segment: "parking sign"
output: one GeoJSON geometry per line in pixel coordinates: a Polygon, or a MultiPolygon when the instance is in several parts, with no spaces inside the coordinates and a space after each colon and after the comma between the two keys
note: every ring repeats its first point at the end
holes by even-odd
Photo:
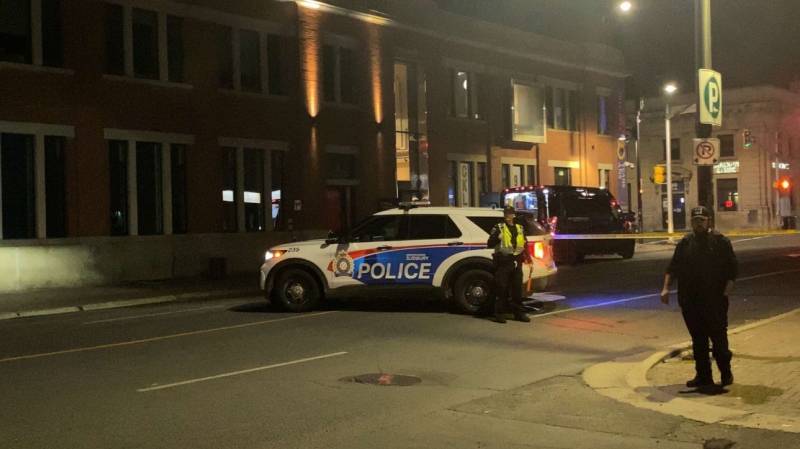
{"type": "Polygon", "coordinates": [[[722,124],[722,83],[720,73],[706,69],[699,69],[699,99],[698,103],[700,106],[700,123],[721,126],[722,124]]]}

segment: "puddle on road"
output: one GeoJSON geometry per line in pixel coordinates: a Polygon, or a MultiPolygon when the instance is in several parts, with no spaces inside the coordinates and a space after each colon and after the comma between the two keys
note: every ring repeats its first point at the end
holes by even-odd
{"type": "Polygon", "coordinates": [[[781,396],[784,392],[784,390],[776,388],[757,385],[744,385],[735,384],[725,387],[727,391],[725,396],[741,398],[744,404],[753,405],[762,405],[772,398],[781,396]]]}

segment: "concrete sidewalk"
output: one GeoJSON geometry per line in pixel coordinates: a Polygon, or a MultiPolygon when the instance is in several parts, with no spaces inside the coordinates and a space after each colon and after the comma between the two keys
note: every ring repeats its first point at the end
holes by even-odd
{"type": "MultiPolygon", "coordinates": [[[[593,366],[584,372],[584,381],[601,394],[638,407],[684,417],[706,423],[715,423],[761,429],[800,433],[800,309],[741,327],[729,331],[730,347],[734,355],[732,365],[735,381],[733,385],[725,387],[719,385],[701,389],[689,389],[684,382],[694,377],[694,364],[691,354],[691,342],[685,342],[654,354],[644,354],[593,366]]],[[[714,375],[719,382],[719,373],[715,369],[714,375]]]]}
{"type": "Polygon", "coordinates": [[[47,289],[19,292],[0,293],[0,320],[6,319],[74,312],[119,307],[194,299],[210,299],[245,296],[261,296],[259,285],[259,273],[229,275],[223,279],[192,278],[129,282],[110,285],[67,288],[47,289]]]}

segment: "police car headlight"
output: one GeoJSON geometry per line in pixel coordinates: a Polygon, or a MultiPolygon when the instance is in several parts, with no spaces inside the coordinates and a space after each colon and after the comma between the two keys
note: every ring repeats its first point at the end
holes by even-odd
{"type": "Polygon", "coordinates": [[[281,257],[285,252],[286,251],[280,250],[270,250],[265,253],[265,261],[271,260],[272,259],[281,257]]]}

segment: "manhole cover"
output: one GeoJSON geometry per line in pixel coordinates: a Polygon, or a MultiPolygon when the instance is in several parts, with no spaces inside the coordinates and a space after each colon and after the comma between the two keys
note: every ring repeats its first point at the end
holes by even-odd
{"type": "Polygon", "coordinates": [[[412,386],[422,382],[421,378],[410,376],[380,373],[371,373],[343,379],[344,380],[350,382],[383,386],[412,386]]]}

